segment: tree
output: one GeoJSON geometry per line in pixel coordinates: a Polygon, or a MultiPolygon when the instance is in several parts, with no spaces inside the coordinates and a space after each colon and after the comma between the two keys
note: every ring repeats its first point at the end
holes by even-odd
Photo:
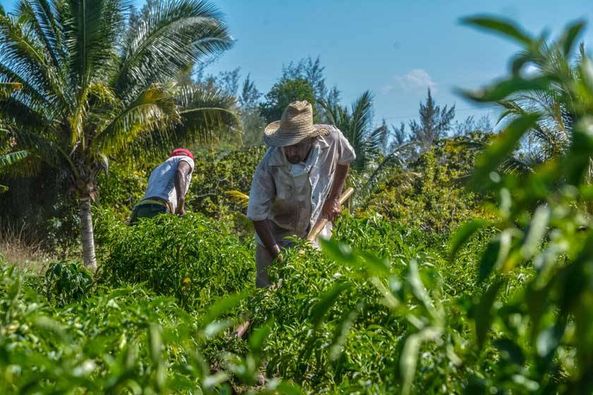
{"type": "Polygon", "coordinates": [[[314,107],[316,102],[313,88],[307,80],[298,78],[300,79],[285,79],[281,80],[275,84],[266,95],[264,103],[262,103],[260,108],[263,115],[267,122],[272,122],[280,119],[284,110],[291,102],[299,100],[308,100],[314,107]]]}
{"type": "Polygon", "coordinates": [[[173,126],[183,124],[186,132],[204,132],[199,128],[192,128],[192,124],[203,125],[206,117],[209,123],[228,115],[228,110],[210,106],[200,109],[192,107],[200,92],[176,85],[173,79],[203,56],[223,51],[230,47],[231,40],[217,10],[207,2],[192,0],[151,1],[143,15],[129,27],[126,23],[127,2],[120,0],[23,0],[18,3],[16,16],[8,15],[0,6],[0,82],[10,81],[19,84],[23,88],[0,101],[0,116],[4,118],[16,143],[15,150],[26,150],[35,158],[65,174],[76,195],[79,208],[84,264],[96,268],[92,219],[90,209],[97,190],[97,175],[108,166],[108,158],[126,149],[140,137],[159,131],[174,132],[173,126]],[[188,117],[200,113],[204,117],[188,117]]]}
{"type": "Polygon", "coordinates": [[[454,131],[454,136],[469,136],[469,135],[477,132],[480,133],[489,133],[493,131],[493,127],[490,118],[486,115],[485,115],[477,119],[473,116],[469,116],[462,122],[456,121],[453,127],[454,131]]]}
{"type": "MultiPolygon", "coordinates": [[[[522,144],[505,163],[505,168],[511,171],[532,172],[536,166],[564,154],[568,150],[572,136],[572,129],[575,118],[573,104],[576,100],[569,87],[562,84],[556,84],[553,89],[545,91],[535,90],[516,94],[498,102],[504,110],[499,120],[511,121],[531,112],[537,112],[542,115],[532,128],[523,137],[522,144]]],[[[563,74],[568,78],[575,78],[580,66],[580,59],[575,60],[576,66],[566,67],[574,61],[566,58],[560,42],[543,45],[537,49],[538,56],[534,57],[533,67],[531,72],[543,75],[555,73],[563,74]]],[[[584,50],[581,50],[581,60],[584,55],[584,50]]]]}
{"type": "Polygon", "coordinates": [[[250,75],[247,75],[242,86],[241,92],[238,98],[240,105],[241,120],[243,129],[243,145],[248,147],[250,146],[261,145],[263,142],[263,130],[266,124],[266,121],[262,115],[258,104],[262,95],[260,91],[256,88],[255,83],[251,80],[250,75]]]}
{"type": "Polygon", "coordinates": [[[446,106],[442,108],[433,100],[430,88],[429,88],[425,104],[420,103],[419,114],[419,123],[415,120],[409,123],[411,134],[411,140],[417,142],[421,151],[425,151],[431,147],[436,141],[444,137],[451,126],[452,121],[455,116],[455,105],[450,108],[446,106]]]}
{"type": "Polygon", "coordinates": [[[303,59],[296,63],[292,62],[287,66],[283,68],[282,80],[299,79],[303,79],[309,82],[314,91],[314,95],[317,101],[326,100],[327,98],[327,89],[324,74],[325,67],[322,66],[319,57],[314,60],[310,57],[303,59]]]}
{"type": "Polygon", "coordinates": [[[351,165],[353,169],[360,170],[366,169],[377,157],[380,154],[387,129],[385,124],[375,129],[372,124],[373,119],[372,115],[373,98],[370,92],[366,90],[352,105],[351,110],[337,103],[322,103],[326,112],[329,122],[339,128],[351,144],[356,152],[357,158],[351,165]]]}

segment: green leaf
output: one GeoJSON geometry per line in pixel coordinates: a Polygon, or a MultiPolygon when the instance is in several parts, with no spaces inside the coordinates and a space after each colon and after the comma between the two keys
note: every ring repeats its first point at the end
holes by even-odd
{"type": "Polygon", "coordinates": [[[551,84],[556,79],[549,76],[540,76],[528,79],[519,76],[515,76],[508,79],[496,82],[489,86],[476,91],[462,90],[458,90],[458,93],[470,100],[481,103],[493,103],[501,101],[516,93],[526,91],[544,91],[549,89],[551,84]]]}
{"type": "Polygon", "coordinates": [[[163,349],[163,345],[161,337],[161,329],[159,325],[155,324],[151,324],[149,328],[149,335],[150,343],[149,341],[151,360],[156,364],[160,363],[161,359],[161,354],[163,349]]]}
{"type": "Polygon", "coordinates": [[[478,281],[483,282],[490,274],[495,266],[498,259],[500,247],[500,240],[496,239],[489,242],[484,253],[482,255],[478,268],[478,281]]]}
{"type": "Polygon", "coordinates": [[[485,343],[487,334],[490,329],[493,316],[492,315],[492,308],[499,291],[504,284],[503,279],[499,279],[492,283],[482,296],[476,308],[474,317],[475,323],[477,342],[479,348],[481,349],[485,343]]]}
{"type": "Polygon", "coordinates": [[[335,327],[335,329],[330,349],[330,358],[334,361],[338,360],[342,354],[343,349],[343,345],[345,344],[349,331],[352,326],[358,315],[358,311],[354,310],[350,311],[345,311],[342,317],[339,322],[335,327]]]}
{"type": "Polygon", "coordinates": [[[207,312],[202,320],[202,325],[205,326],[211,323],[218,318],[229,311],[238,306],[241,301],[247,296],[247,291],[243,292],[225,296],[216,301],[213,305],[210,306],[207,312]]]}
{"type": "Polygon", "coordinates": [[[476,169],[472,177],[472,182],[476,188],[481,189],[486,184],[490,183],[490,173],[496,170],[501,163],[510,155],[517,146],[522,136],[531,128],[535,125],[539,118],[539,114],[525,114],[512,121],[504,130],[502,133],[497,136],[492,144],[477,158],[476,169]]]}
{"type": "Polygon", "coordinates": [[[351,247],[346,244],[332,240],[319,239],[319,242],[323,252],[331,259],[332,259],[338,263],[343,264],[355,265],[355,267],[358,262],[356,257],[353,252],[351,247]]]}
{"type": "Polygon", "coordinates": [[[267,323],[262,326],[255,329],[249,339],[250,351],[257,353],[261,352],[265,340],[271,331],[271,323],[267,323]]]}
{"type": "Polygon", "coordinates": [[[430,311],[434,308],[432,301],[421,279],[416,260],[414,258],[409,262],[407,276],[407,280],[410,286],[415,297],[430,311]]]}
{"type": "Polygon", "coordinates": [[[586,25],[586,22],[581,20],[574,22],[568,26],[564,32],[560,42],[562,45],[563,52],[566,57],[571,53],[574,46],[578,37],[582,32],[586,25]]]}
{"type": "Polygon", "coordinates": [[[232,326],[233,322],[232,320],[218,320],[210,322],[203,330],[203,333],[205,337],[209,339],[215,337],[221,332],[227,329],[232,326]]]}
{"type": "Polygon", "coordinates": [[[41,316],[34,321],[33,325],[39,330],[41,334],[45,334],[49,338],[53,338],[61,343],[65,345],[70,343],[70,340],[64,328],[56,321],[50,318],[45,316],[41,316]]]}
{"type": "Polygon", "coordinates": [[[361,252],[355,251],[347,244],[331,240],[320,239],[320,244],[325,255],[332,259],[338,263],[346,264],[353,267],[364,269],[369,275],[383,278],[387,276],[391,273],[391,268],[388,260],[380,258],[368,252],[361,252]]]}
{"type": "Polygon", "coordinates": [[[491,16],[474,16],[460,19],[462,24],[468,25],[504,36],[513,40],[525,46],[530,46],[533,44],[534,40],[516,24],[510,20],[491,16]]]}
{"type": "Polygon", "coordinates": [[[401,354],[399,364],[403,381],[401,394],[405,395],[409,394],[411,391],[417,364],[418,356],[421,343],[426,340],[437,340],[441,335],[441,330],[433,327],[427,327],[419,332],[409,336],[406,340],[401,354]]]}
{"type": "Polygon", "coordinates": [[[17,151],[1,155],[0,156],[0,168],[12,165],[17,162],[29,156],[29,152],[28,151],[20,150],[22,151],[17,151]]]}
{"type": "Polygon", "coordinates": [[[320,301],[314,305],[311,311],[311,321],[316,329],[320,325],[325,315],[334,304],[342,292],[350,288],[351,286],[349,283],[341,282],[335,285],[321,296],[320,301]]]}
{"type": "Polygon", "coordinates": [[[591,154],[593,151],[593,117],[588,116],[583,118],[575,127],[572,134],[573,138],[569,154],[567,155],[566,160],[562,161],[562,165],[566,174],[568,182],[572,185],[581,185],[587,171],[589,170],[591,154]]]}
{"type": "Polygon", "coordinates": [[[529,231],[521,248],[521,253],[525,259],[530,259],[535,254],[536,254],[545,235],[547,226],[551,215],[549,206],[541,205],[536,209],[529,227],[529,231]]]}
{"type": "Polygon", "coordinates": [[[372,254],[365,252],[360,252],[360,258],[362,258],[362,263],[367,272],[371,275],[376,276],[380,278],[384,278],[390,275],[391,269],[388,259],[382,259],[372,254]]]}
{"type": "Polygon", "coordinates": [[[469,222],[467,222],[460,226],[450,239],[449,261],[452,262],[460,248],[468,241],[468,239],[478,231],[488,225],[490,223],[488,221],[481,219],[474,219],[469,222]]]}
{"type": "Polygon", "coordinates": [[[306,393],[296,384],[291,382],[282,381],[278,383],[270,383],[268,386],[269,390],[273,391],[274,394],[289,395],[302,395],[306,393]]]}
{"type": "Polygon", "coordinates": [[[537,338],[536,343],[536,349],[539,356],[544,359],[550,357],[557,349],[564,334],[565,329],[565,325],[561,324],[565,321],[561,319],[555,324],[551,326],[540,332],[537,338]]]}
{"type": "Polygon", "coordinates": [[[229,375],[225,372],[220,372],[209,376],[204,379],[203,384],[204,388],[209,389],[211,389],[218,386],[223,383],[229,380],[229,375]]]}

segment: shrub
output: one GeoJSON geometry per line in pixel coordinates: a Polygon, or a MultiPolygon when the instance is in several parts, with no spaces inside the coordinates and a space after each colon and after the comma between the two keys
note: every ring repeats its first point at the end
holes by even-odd
{"type": "Polygon", "coordinates": [[[443,234],[469,218],[477,216],[490,217],[489,213],[483,209],[484,198],[466,189],[464,181],[469,175],[478,151],[461,138],[453,138],[440,141],[411,165],[409,170],[394,169],[384,181],[378,185],[364,207],[358,210],[359,215],[380,215],[385,218],[415,228],[420,228],[426,232],[443,234]]]}
{"type": "Polygon", "coordinates": [[[241,243],[221,221],[210,220],[198,214],[190,214],[181,218],[171,215],[161,215],[154,218],[140,221],[138,225],[131,227],[122,227],[119,235],[112,235],[114,241],[109,245],[110,253],[102,266],[102,282],[113,285],[129,283],[145,283],[151,289],[160,294],[175,296],[184,307],[201,309],[212,303],[216,298],[232,293],[236,293],[252,286],[254,279],[253,245],[241,243]]]}
{"type": "MultiPolygon", "coordinates": [[[[223,301],[205,317],[196,318],[178,307],[173,298],[156,296],[138,286],[116,289],[101,289],[94,295],[69,305],[63,309],[54,309],[44,303],[43,297],[27,286],[22,275],[13,267],[0,266],[0,377],[0,394],[23,393],[161,393],[231,393],[233,387],[242,386],[246,391],[255,383],[261,362],[260,351],[266,333],[258,333],[257,338],[251,339],[244,356],[226,353],[225,364],[213,372],[201,351],[204,345],[224,333],[234,320],[222,321],[218,319],[231,303],[223,301]]],[[[299,389],[287,383],[275,379],[260,389],[268,392],[282,387],[293,393],[299,389]]]]}
{"type": "Polygon", "coordinates": [[[63,306],[72,302],[80,300],[91,292],[93,281],[92,274],[80,262],[74,261],[66,262],[58,261],[50,264],[45,273],[45,281],[44,285],[45,291],[48,301],[53,302],[59,306],[63,306]]]}

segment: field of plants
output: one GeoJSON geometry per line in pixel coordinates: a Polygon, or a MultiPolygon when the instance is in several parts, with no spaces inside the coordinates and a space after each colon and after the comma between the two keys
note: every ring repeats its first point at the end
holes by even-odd
{"type": "Polygon", "coordinates": [[[482,17],[465,18],[469,34],[494,33],[518,46],[506,77],[481,89],[458,92],[468,100],[500,106],[504,111],[496,133],[469,122],[465,132],[452,135],[426,125],[451,125],[455,110],[436,106],[430,92],[408,134],[403,126],[372,128],[372,97],[365,92],[350,109],[333,100],[318,74],[320,65],[312,60],[291,66],[263,103],[248,78],[239,95],[225,89],[225,76],[197,81],[181,74],[201,59],[193,52],[214,53],[227,49],[229,36],[214,7],[200,1],[156,1],[124,18],[118,1],[96,1],[101,7],[84,9],[80,2],[22,1],[16,18],[0,11],[0,47],[10,55],[0,55],[0,183],[4,184],[0,202],[0,394],[75,394],[344,393],[593,394],[593,61],[579,41],[585,23],[575,22],[554,38],[532,35],[511,21],[482,17]],[[357,192],[337,221],[332,240],[322,240],[320,250],[299,239],[271,269],[272,288],[255,289],[254,230],[244,212],[253,170],[265,152],[259,132],[267,116],[296,98],[309,98],[324,121],[337,124],[358,152],[348,182],[357,192]],[[128,227],[129,210],[143,196],[149,172],[163,158],[167,146],[186,143],[199,153],[184,216],[162,215],[128,227]],[[243,338],[236,335],[237,328],[249,320],[250,326],[243,338]],[[109,18],[107,24],[93,19],[94,12],[109,18]]]}

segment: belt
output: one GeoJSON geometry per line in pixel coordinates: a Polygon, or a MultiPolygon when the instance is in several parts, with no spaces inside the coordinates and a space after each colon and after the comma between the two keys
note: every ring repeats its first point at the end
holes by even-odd
{"type": "Polygon", "coordinates": [[[145,198],[140,201],[140,202],[136,204],[136,206],[151,205],[151,204],[158,205],[165,207],[169,212],[172,212],[172,208],[169,202],[163,199],[157,198],[145,198]]]}

